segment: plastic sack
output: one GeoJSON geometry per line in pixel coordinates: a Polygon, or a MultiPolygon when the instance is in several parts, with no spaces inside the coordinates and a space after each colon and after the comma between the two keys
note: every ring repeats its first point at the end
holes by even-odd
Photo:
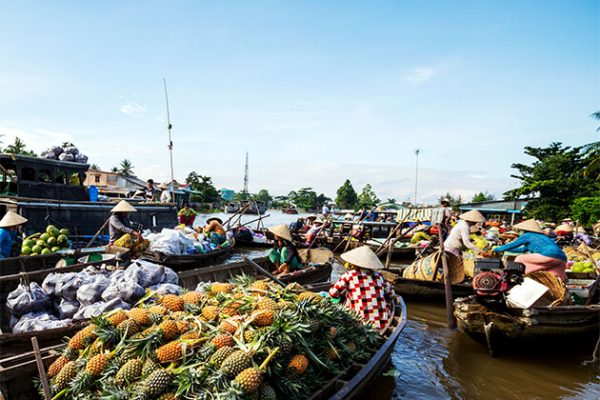
{"type": "Polygon", "coordinates": [[[152,286],[149,289],[155,292],[160,295],[173,294],[179,295],[181,290],[181,289],[178,285],[169,283],[162,283],[164,284],[160,284],[152,286]]]}
{"type": "Polygon", "coordinates": [[[29,286],[21,284],[14,290],[8,294],[6,302],[7,309],[15,316],[19,316],[28,313],[39,311],[47,311],[51,309],[52,303],[47,293],[43,291],[39,284],[35,282],[31,282],[29,286]]]}
{"type": "Polygon", "coordinates": [[[47,150],[52,152],[57,156],[59,156],[62,152],[63,154],[64,150],[63,147],[59,146],[52,146],[47,150]]]}
{"type": "MultiPolygon", "coordinates": [[[[46,293],[50,295],[54,295],[55,293],[56,281],[59,276],[64,274],[49,273],[46,277],[42,283],[42,288],[46,293]]],[[[71,274],[75,275],[74,273],[71,274]]]]}
{"type": "Polygon", "coordinates": [[[86,273],[88,272],[82,272],[78,273],[72,273],[60,274],[56,279],[56,284],[54,292],[54,295],[65,299],[74,300],[76,299],[78,289],[83,285],[94,282],[96,276],[86,273]]]}
{"type": "Polygon", "coordinates": [[[116,299],[120,299],[129,303],[132,303],[144,296],[145,292],[144,288],[137,284],[137,283],[125,281],[119,281],[121,282],[111,283],[102,294],[101,298],[106,301],[110,301],[116,299]]]}
{"type": "Polygon", "coordinates": [[[64,161],[74,161],[75,158],[73,154],[65,153],[63,153],[58,156],[59,160],[64,161]]]}
{"type": "Polygon", "coordinates": [[[60,319],[68,319],[72,318],[77,312],[80,308],[81,304],[77,301],[61,299],[59,304],[58,303],[56,307],[58,311],[58,315],[60,319]]]}
{"type": "Polygon", "coordinates": [[[164,272],[160,282],[161,284],[168,283],[172,284],[177,285],[179,284],[179,280],[178,276],[176,272],[170,268],[166,267],[164,267],[164,272]]]}
{"type": "Polygon", "coordinates": [[[13,333],[24,333],[65,327],[70,324],[71,320],[68,319],[64,320],[59,320],[52,314],[41,312],[25,313],[14,326],[12,330],[13,333]]]}
{"type": "Polygon", "coordinates": [[[97,302],[101,300],[102,294],[111,283],[110,279],[102,275],[95,276],[94,282],[82,285],[77,291],[76,298],[83,306],[87,306],[97,302]]]}
{"type": "Polygon", "coordinates": [[[80,319],[87,319],[99,316],[108,311],[119,309],[123,309],[127,310],[131,308],[130,304],[127,303],[118,298],[115,298],[111,300],[106,302],[98,302],[88,306],[82,308],[74,315],[73,319],[79,320],[80,319]]]}
{"type": "Polygon", "coordinates": [[[135,260],[125,271],[124,279],[128,281],[135,282],[144,288],[158,284],[161,282],[164,272],[165,267],[164,266],[143,260],[135,260]]]}

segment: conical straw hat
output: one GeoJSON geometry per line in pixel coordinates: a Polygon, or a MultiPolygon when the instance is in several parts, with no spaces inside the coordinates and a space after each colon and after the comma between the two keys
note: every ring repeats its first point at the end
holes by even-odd
{"type": "Polygon", "coordinates": [[[584,228],[581,226],[579,226],[576,231],[578,233],[584,234],[587,233],[585,229],[586,228],[584,228]]]}
{"type": "Polygon", "coordinates": [[[535,219],[530,219],[513,226],[514,229],[518,229],[524,231],[539,233],[545,233],[535,219]]]}
{"type": "Polygon", "coordinates": [[[342,260],[358,267],[368,269],[375,270],[379,270],[384,269],[384,266],[372,249],[368,246],[362,246],[342,254],[340,256],[342,260]]]}
{"type": "Polygon", "coordinates": [[[11,227],[21,225],[27,222],[28,220],[20,215],[12,211],[8,211],[0,221],[0,228],[11,227]]]}
{"type": "Polygon", "coordinates": [[[571,232],[573,231],[573,227],[571,225],[567,224],[561,224],[555,228],[555,231],[571,232]]]}
{"type": "Polygon", "coordinates": [[[137,212],[137,210],[126,201],[122,200],[114,207],[111,210],[112,213],[120,212],[129,213],[133,212],[137,212]]]}
{"type": "Polygon", "coordinates": [[[279,237],[288,241],[292,242],[292,236],[288,228],[285,224],[281,225],[280,225],[268,228],[266,229],[275,235],[279,237]]]}
{"type": "Polygon", "coordinates": [[[472,210],[467,212],[460,215],[460,219],[471,222],[481,223],[486,221],[486,219],[479,211],[475,210],[472,210]]]}

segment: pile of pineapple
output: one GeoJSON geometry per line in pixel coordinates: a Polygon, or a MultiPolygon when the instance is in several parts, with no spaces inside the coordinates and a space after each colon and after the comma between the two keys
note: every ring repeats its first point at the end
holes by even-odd
{"type": "Polygon", "coordinates": [[[117,310],[97,318],[70,339],[61,355],[47,370],[54,398],[119,400],[232,399],[304,399],[335,375],[344,370],[354,361],[361,362],[368,360],[380,345],[381,336],[345,307],[304,289],[296,283],[283,288],[272,283],[240,275],[230,283],[214,283],[204,286],[202,291],[190,291],[180,295],[157,295],[150,293],[129,311],[117,310]]]}

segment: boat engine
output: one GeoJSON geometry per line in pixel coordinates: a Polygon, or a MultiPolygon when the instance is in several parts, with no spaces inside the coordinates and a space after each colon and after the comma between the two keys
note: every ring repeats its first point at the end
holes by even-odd
{"type": "Polygon", "coordinates": [[[507,291],[514,286],[522,282],[525,269],[524,264],[513,262],[508,262],[504,268],[500,259],[482,259],[475,262],[475,274],[473,278],[473,286],[475,293],[479,296],[494,299],[507,291]]]}

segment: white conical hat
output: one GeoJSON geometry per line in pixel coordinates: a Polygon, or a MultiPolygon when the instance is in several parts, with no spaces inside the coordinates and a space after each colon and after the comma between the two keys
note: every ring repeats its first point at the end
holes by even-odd
{"type": "Polygon", "coordinates": [[[129,213],[133,212],[137,212],[137,210],[126,201],[122,200],[114,207],[111,210],[112,213],[121,212],[129,213]]]}
{"type": "Polygon", "coordinates": [[[283,224],[284,225],[280,225],[272,227],[267,228],[268,231],[279,237],[288,241],[292,242],[292,236],[287,225],[283,224]]]}
{"type": "Polygon", "coordinates": [[[555,228],[555,231],[571,232],[573,231],[573,227],[571,225],[567,224],[561,224],[555,228]]]}
{"type": "Polygon", "coordinates": [[[21,225],[27,222],[28,220],[20,215],[12,211],[8,211],[0,221],[0,228],[11,227],[21,225]]]}
{"type": "Polygon", "coordinates": [[[362,246],[340,255],[341,259],[349,263],[358,267],[363,268],[375,270],[379,270],[384,269],[384,266],[375,253],[369,246],[362,246]]]}
{"type": "Polygon", "coordinates": [[[544,233],[544,232],[538,223],[535,219],[529,219],[513,226],[514,229],[518,229],[524,231],[539,233],[544,233]]]}
{"type": "Polygon", "coordinates": [[[472,210],[467,212],[460,215],[459,218],[466,221],[479,223],[486,222],[486,218],[478,211],[476,210],[472,210]]]}

